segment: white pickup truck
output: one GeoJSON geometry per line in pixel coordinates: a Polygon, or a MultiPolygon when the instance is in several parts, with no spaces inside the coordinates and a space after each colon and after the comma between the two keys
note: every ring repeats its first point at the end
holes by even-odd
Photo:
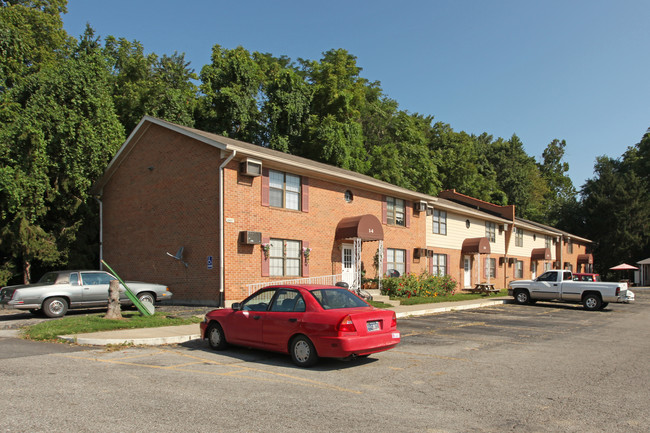
{"type": "Polygon", "coordinates": [[[622,303],[634,302],[635,294],[628,288],[627,283],[617,283],[574,281],[572,272],[564,270],[549,270],[534,280],[521,280],[511,281],[508,286],[508,295],[514,297],[516,304],[533,304],[537,301],[560,301],[574,303],[582,303],[585,309],[591,311],[600,310],[606,307],[609,302],[622,303]]]}

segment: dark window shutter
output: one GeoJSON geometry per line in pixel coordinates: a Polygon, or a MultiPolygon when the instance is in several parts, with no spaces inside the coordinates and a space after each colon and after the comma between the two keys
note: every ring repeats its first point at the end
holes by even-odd
{"type": "Polygon", "coordinates": [[[270,205],[269,192],[269,171],[267,168],[263,168],[263,171],[261,179],[261,205],[267,207],[270,205]]]}
{"type": "Polygon", "coordinates": [[[408,228],[410,227],[410,219],[413,209],[413,203],[409,201],[405,201],[405,227],[408,228]]]}
{"type": "Polygon", "coordinates": [[[383,224],[387,224],[387,205],[386,196],[382,196],[382,222],[383,224]]]}
{"type": "Polygon", "coordinates": [[[302,177],[301,180],[302,185],[301,198],[301,207],[303,212],[309,212],[309,178],[305,177],[302,177]]]}
{"type": "MultiPolygon", "coordinates": [[[[264,277],[268,277],[270,273],[270,259],[266,257],[263,248],[261,248],[261,276],[264,277]]],[[[271,239],[267,237],[263,237],[265,238],[262,238],[262,246],[265,244],[269,244],[271,239]]]]}
{"type": "Polygon", "coordinates": [[[405,252],[405,262],[406,260],[405,267],[405,272],[407,275],[410,274],[411,260],[411,256],[412,254],[410,249],[406,249],[405,252]]]}
{"type": "Polygon", "coordinates": [[[309,277],[309,263],[311,260],[311,255],[308,261],[307,259],[306,259],[304,254],[304,250],[309,247],[309,242],[307,241],[302,241],[303,252],[302,263],[302,276],[305,277],[309,277]]]}
{"type": "Polygon", "coordinates": [[[449,260],[449,255],[445,255],[445,275],[449,274],[449,265],[450,267],[449,260]]]}

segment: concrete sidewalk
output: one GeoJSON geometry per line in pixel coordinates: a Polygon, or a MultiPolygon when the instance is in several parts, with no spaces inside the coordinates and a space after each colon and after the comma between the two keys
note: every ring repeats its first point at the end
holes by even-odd
{"type": "MultiPolygon", "coordinates": [[[[199,324],[151,328],[129,329],[60,336],[60,338],[82,345],[92,345],[103,346],[112,344],[155,345],[177,344],[201,338],[199,324]]],[[[504,304],[513,301],[508,296],[495,298],[477,299],[464,301],[414,305],[410,306],[397,306],[390,309],[395,311],[398,318],[428,315],[451,311],[478,308],[504,304]]]]}

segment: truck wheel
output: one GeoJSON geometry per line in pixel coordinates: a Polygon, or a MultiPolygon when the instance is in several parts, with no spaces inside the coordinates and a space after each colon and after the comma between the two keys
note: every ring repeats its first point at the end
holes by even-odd
{"type": "Polygon", "coordinates": [[[595,311],[600,309],[602,304],[602,300],[601,300],[600,296],[599,296],[595,294],[588,294],[584,297],[583,301],[583,305],[586,311],[595,311]]]}
{"type": "Polygon", "coordinates": [[[519,289],[514,292],[514,298],[516,303],[520,305],[524,305],[530,303],[530,296],[527,290],[519,289]]]}

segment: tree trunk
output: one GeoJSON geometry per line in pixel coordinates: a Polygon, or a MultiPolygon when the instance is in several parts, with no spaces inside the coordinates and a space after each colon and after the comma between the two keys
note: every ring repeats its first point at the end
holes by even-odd
{"type": "Polygon", "coordinates": [[[23,260],[23,268],[24,284],[30,284],[31,280],[31,262],[27,260],[23,260]]]}
{"type": "Polygon", "coordinates": [[[116,280],[110,281],[108,295],[109,293],[108,302],[108,308],[107,313],[105,316],[106,319],[122,319],[121,311],[121,307],[119,299],[120,291],[120,283],[116,280]]]}

